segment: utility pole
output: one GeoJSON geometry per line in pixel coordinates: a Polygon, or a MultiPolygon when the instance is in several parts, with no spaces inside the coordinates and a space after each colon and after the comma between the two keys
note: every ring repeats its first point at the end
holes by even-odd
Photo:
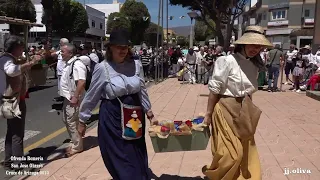
{"type": "Polygon", "coordinates": [[[315,9],[314,26],[314,30],[312,46],[312,53],[316,53],[316,50],[317,52],[319,45],[320,47],[320,2],[319,2],[320,0],[316,0],[315,9]]]}
{"type": "Polygon", "coordinates": [[[166,12],[167,16],[167,46],[169,42],[169,35],[168,37],[169,32],[168,29],[169,31],[168,25],[169,27],[169,10],[168,12],[169,4],[169,0],[167,0],[166,12]]]}
{"type": "MultiPolygon", "coordinates": [[[[163,44],[164,38],[164,32],[162,32],[161,41],[162,52],[161,63],[161,81],[163,81],[163,75],[164,69],[163,71],[164,56],[164,48],[163,44]]],[[[164,26],[164,18],[163,20],[164,14],[164,2],[165,1],[161,0],[162,4],[161,9],[162,12],[161,13],[162,21],[161,25],[163,29],[164,26]]]]}
{"type": "Polygon", "coordinates": [[[159,40],[160,30],[160,26],[161,10],[162,0],[159,0],[158,15],[158,22],[157,37],[156,52],[156,56],[154,60],[155,72],[155,83],[159,82],[158,81],[159,68],[158,64],[159,50],[159,40]]]}

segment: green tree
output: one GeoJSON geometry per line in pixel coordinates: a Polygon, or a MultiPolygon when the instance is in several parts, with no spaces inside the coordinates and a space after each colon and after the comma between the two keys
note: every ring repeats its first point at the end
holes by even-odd
{"type": "Polygon", "coordinates": [[[148,44],[152,46],[156,46],[157,40],[157,36],[158,28],[159,26],[159,46],[161,43],[161,37],[163,32],[163,28],[152,22],[150,22],[149,26],[145,31],[144,35],[144,39],[148,44]]]}
{"type": "Polygon", "coordinates": [[[183,36],[177,36],[176,41],[177,45],[180,45],[181,47],[188,46],[189,45],[188,38],[187,38],[183,36]]]}
{"type": "Polygon", "coordinates": [[[143,40],[144,36],[141,34],[144,34],[150,23],[150,15],[146,6],[143,2],[137,2],[134,0],[127,0],[123,5],[121,9],[120,8],[120,13],[124,14],[125,16],[129,18],[131,26],[131,41],[135,44],[140,44],[143,40]]]}
{"type": "Polygon", "coordinates": [[[113,29],[128,29],[126,30],[131,31],[131,24],[128,18],[123,14],[118,12],[114,12],[114,13],[109,14],[106,26],[107,28],[107,33],[111,33],[113,29]]]}
{"type": "MultiPolygon", "coordinates": [[[[35,8],[31,0],[0,0],[0,14],[4,15],[4,16],[22,19],[31,21],[32,22],[36,22],[36,13],[35,8]]],[[[22,32],[24,27],[20,25],[14,25],[10,24],[10,33],[18,35],[19,34],[22,32]]]]}
{"type": "Polygon", "coordinates": [[[226,48],[229,47],[231,37],[234,30],[234,23],[237,18],[243,13],[245,5],[249,0],[195,0],[191,1],[181,0],[170,0],[171,5],[178,5],[189,8],[191,10],[195,10],[200,12],[200,16],[205,23],[215,34],[218,38],[218,43],[226,48]],[[211,19],[215,24],[210,23],[207,19],[211,19]],[[226,34],[223,33],[224,26],[226,29],[226,34]]]}
{"type": "MultiPolygon", "coordinates": [[[[208,26],[202,19],[203,18],[197,18],[195,24],[194,30],[195,36],[195,40],[198,41],[208,41],[210,39],[215,37],[215,32],[210,28],[208,26]]],[[[211,26],[215,26],[213,21],[211,19],[207,19],[211,26]]]]}
{"type": "MultiPolygon", "coordinates": [[[[80,35],[84,34],[89,27],[87,14],[85,9],[82,5],[81,3],[71,0],[53,0],[52,13],[52,19],[55,19],[55,21],[52,21],[52,26],[53,32],[57,33],[58,34],[62,37],[66,37],[70,40],[72,39],[74,35],[80,34],[80,35]]],[[[42,18],[43,22],[46,22],[46,18],[47,16],[45,11],[44,14],[42,18]]]]}

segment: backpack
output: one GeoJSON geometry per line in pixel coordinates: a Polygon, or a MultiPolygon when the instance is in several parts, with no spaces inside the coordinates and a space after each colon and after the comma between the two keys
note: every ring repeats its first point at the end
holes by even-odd
{"type": "MultiPolygon", "coordinates": [[[[85,90],[87,91],[89,88],[91,83],[93,71],[94,71],[95,66],[97,63],[92,60],[91,59],[87,54],[87,58],[88,56],[90,60],[90,64],[89,68],[86,64],[86,71],[87,69],[86,78],[85,90]]],[[[75,62],[79,60],[80,61],[82,60],[78,58],[77,59],[73,61],[71,66],[72,70],[71,68],[70,78],[73,78],[73,71],[75,62]]]]}
{"type": "Polygon", "coordinates": [[[104,59],[103,55],[101,51],[97,51],[96,53],[99,59],[99,63],[103,61],[104,59]]]}

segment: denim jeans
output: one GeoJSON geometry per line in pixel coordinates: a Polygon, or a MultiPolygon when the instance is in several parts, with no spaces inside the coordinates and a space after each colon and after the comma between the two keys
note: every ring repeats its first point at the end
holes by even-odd
{"type": "Polygon", "coordinates": [[[278,66],[271,66],[270,68],[269,66],[268,72],[269,76],[268,74],[268,88],[271,89],[272,79],[274,80],[273,83],[273,88],[276,89],[277,89],[278,79],[279,75],[279,71],[280,67],[278,66]]]}

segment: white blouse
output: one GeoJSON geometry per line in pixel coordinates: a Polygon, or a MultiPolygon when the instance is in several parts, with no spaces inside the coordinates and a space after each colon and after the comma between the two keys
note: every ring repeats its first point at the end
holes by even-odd
{"type": "Polygon", "coordinates": [[[258,89],[258,84],[257,80],[258,76],[258,68],[248,59],[238,53],[233,55],[225,56],[220,57],[216,60],[213,72],[212,80],[210,80],[208,86],[209,90],[215,94],[219,94],[234,97],[243,97],[245,92],[251,95],[258,89]]]}

